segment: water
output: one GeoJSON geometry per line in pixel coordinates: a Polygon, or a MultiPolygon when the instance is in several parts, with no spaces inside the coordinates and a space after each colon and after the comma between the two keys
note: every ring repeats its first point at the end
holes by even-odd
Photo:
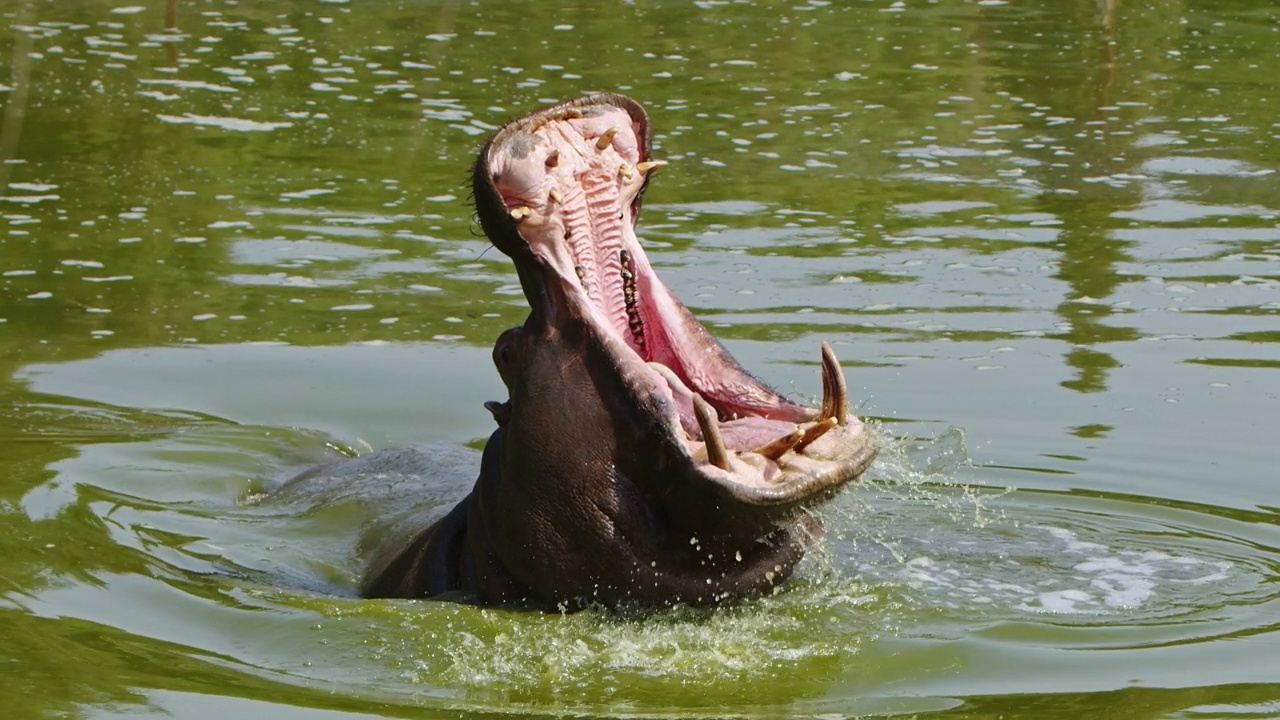
{"type": "Polygon", "coordinates": [[[513,3],[192,2],[161,6],[7,1],[0,53],[0,455],[8,471],[0,484],[0,684],[11,716],[127,717],[153,711],[185,717],[594,716],[1279,717],[1280,506],[1274,500],[1280,330],[1277,81],[1280,16],[1269,2],[1058,2],[652,3],[558,7],[513,3]],[[886,448],[864,481],[825,510],[829,537],[778,595],[719,610],[551,616],[430,603],[352,599],[361,508],[270,509],[252,501],[292,472],[336,455],[418,441],[477,445],[493,427],[481,402],[505,396],[488,356],[496,335],[527,312],[509,261],[477,234],[468,203],[468,168],[481,142],[503,122],[541,104],[595,90],[622,90],[649,107],[657,156],[672,161],[650,188],[640,228],[657,271],[750,370],[798,398],[818,395],[818,343],[828,339],[845,362],[855,406],[876,421],[886,448]]]}

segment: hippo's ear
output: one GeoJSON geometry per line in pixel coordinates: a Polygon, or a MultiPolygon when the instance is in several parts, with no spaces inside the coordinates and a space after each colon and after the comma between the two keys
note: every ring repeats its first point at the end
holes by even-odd
{"type": "Polygon", "coordinates": [[[486,401],[484,405],[491,413],[495,421],[500,428],[506,427],[511,417],[511,405],[509,401],[504,402],[494,401],[486,401]]]}

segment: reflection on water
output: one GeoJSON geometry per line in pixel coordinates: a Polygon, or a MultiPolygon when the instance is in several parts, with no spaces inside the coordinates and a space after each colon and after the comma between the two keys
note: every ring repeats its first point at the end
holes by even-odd
{"type": "Polygon", "coordinates": [[[109,714],[142,705],[190,716],[212,702],[219,712],[429,713],[441,707],[554,714],[746,715],[1277,716],[1280,676],[1274,657],[1279,512],[1273,499],[1279,235],[1275,8],[1263,1],[1211,6],[1188,2],[797,3],[785,6],[708,2],[541,8],[509,3],[127,4],[0,2],[0,367],[0,458],[0,628],[12,666],[14,715],[109,714]],[[880,417],[888,447],[866,483],[826,510],[829,540],[780,595],[721,611],[551,617],[434,603],[363,602],[286,588],[348,589],[358,512],[271,515],[236,502],[338,449],[427,441],[472,443],[492,429],[481,403],[503,393],[488,359],[493,339],[527,312],[511,264],[474,230],[466,170],[483,138],[516,113],[589,90],[628,91],[651,110],[657,155],[673,162],[651,187],[641,229],[655,267],[751,371],[795,396],[817,395],[817,341],[830,340],[844,359],[859,412],[880,417]]]}

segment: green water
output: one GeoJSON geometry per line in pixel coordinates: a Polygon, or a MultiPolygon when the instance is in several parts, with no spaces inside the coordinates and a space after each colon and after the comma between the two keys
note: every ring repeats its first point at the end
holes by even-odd
{"type": "Polygon", "coordinates": [[[129,5],[91,0],[0,1],[0,461],[0,686],[5,718],[170,715],[183,718],[430,717],[522,715],[663,717],[1280,718],[1280,424],[1280,10],[1270,1],[979,0],[757,3],[265,2],[223,0],[129,5]],[[675,611],[644,618],[536,615],[427,602],[361,601],[290,588],[351,586],[355,512],[284,512],[245,502],[290,473],[344,449],[429,441],[476,444],[493,426],[481,403],[505,394],[488,358],[492,341],[527,312],[510,264],[479,235],[468,205],[468,166],[486,136],[505,121],[545,103],[596,90],[625,91],[649,107],[665,169],[648,192],[641,232],[660,275],[754,373],[801,398],[819,394],[818,345],[828,339],[845,362],[857,412],[877,419],[887,449],[865,480],[826,510],[829,539],[779,595],[712,612],[675,611]]]}

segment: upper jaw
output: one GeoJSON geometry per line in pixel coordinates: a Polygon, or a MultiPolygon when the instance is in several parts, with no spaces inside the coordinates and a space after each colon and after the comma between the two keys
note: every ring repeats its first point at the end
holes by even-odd
{"type": "MultiPolygon", "coordinates": [[[[514,120],[498,131],[481,150],[473,174],[473,188],[481,227],[497,247],[519,264],[539,249],[518,227],[527,224],[526,231],[544,219],[572,185],[564,182],[584,169],[584,163],[598,155],[611,155],[610,169],[624,183],[631,196],[628,222],[634,226],[651,170],[666,163],[650,164],[650,120],[640,103],[620,94],[605,93],[570,100],[514,120]],[[557,123],[569,123],[579,131],[577,137],[548,133],[548,127],[557,123]]],[[[573,268],[558,267],[562,274],[567,269],[571,278],[573,268]]]]}
{"type": "Polygon", "coordinates": [[[849,409],[842,371],[828,345],[823,350],[824,405],[817,410],[792,403],[747,374],[665,286],[650,267],[633,229],[651,173],[662,165],[649,158],[649,120],[640,105],[621,95],[601,95],[562,103],[508,124],[483,148],[473,179],[480,222],[496,246],[514,259],[533,311],[559,327],[575,322],[586,328],[627,388],[623,412],[649,413],[658,422],[660,441],[700,477],[721,487],[732,500],[756,506],[790,505],[818,495],[860,475],[875,456],[876,443],[849,409]]]}

